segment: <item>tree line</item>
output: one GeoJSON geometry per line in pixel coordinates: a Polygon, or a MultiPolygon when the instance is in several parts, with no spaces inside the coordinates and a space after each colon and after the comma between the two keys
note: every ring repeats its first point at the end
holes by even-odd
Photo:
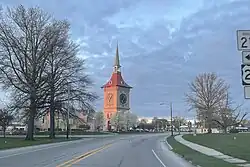
{"type": "MultiPolygon", "coordinates": [[[[137,125],[137,122],[138,118],[136,114],[129,112],[117,112],[111,117],[110,122],[111,126],[115,128],[113,129],[116,131],[124,130],[128,130],[133,127],[137,125]]],[[[94,124],[96,125],[97,130],[99,130],[103,129],[106,123],[105,121],[104,112],[102,111],[95,113],[92,119],[94,124]]]]}
{"type": "Polygon", "coordinates": [[[55,112],[57,111],[66,116],[67,109],[70,109],[70,116],[77,117],[77,112],[88,111],[93,112],[92,102],[98,98],[96,94],[88,89],[92,86],[92,81],[86,73],[85,61],[78,57],[80,47],[71,39],[70,32],[70,25],[68,21],[56,19],[44,11],[37,7],[33,8],[29,8],[19,5],[18,7],[2,9],[0,13],[0,82],[4,90],[10,92],[11,103],[7,108],[20,116],[28,125],[26,140],[33,140],[34,124],[35,119],[40,117],[47,113],[48,109],[50,114],[50,138],[55,138],[55,112]]]}

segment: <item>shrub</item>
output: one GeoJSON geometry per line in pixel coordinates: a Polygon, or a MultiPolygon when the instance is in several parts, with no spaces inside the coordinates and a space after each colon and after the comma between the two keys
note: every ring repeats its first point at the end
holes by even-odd
{"type": "Polygon", "coordinates": [[[239,133],[239,130],[235,129],[231,129],[230,128],[229,133],[239,133]]]}

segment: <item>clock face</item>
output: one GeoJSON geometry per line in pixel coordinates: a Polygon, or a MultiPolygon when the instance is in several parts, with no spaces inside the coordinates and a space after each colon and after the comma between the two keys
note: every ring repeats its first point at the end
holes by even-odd
{"type": "Polygon", "coordinates": [[[126,94],[122,93],[121,95],[120,93],[120,103],[124,105],[125,104],[127,103],[127,98],[126,94]]]}

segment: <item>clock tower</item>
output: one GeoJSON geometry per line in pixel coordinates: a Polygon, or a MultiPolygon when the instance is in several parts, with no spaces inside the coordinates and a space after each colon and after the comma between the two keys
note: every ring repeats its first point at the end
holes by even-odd
{"type": "Polygon", "coordinates": [[[121,69],[119,58],[119,53],[118,46],[117,44],[115,59],[113,70],[111,77],[107,83],[101,87],[104,91],[104,115],[106,124],[106,128],[107,130],[111,130],[110,120],[115,113],[119,112],[124,112],[129,111],[130,107],[129,99],[130,90],[132,87],[127,84],[123,79],[121,73],[121,69]]]}

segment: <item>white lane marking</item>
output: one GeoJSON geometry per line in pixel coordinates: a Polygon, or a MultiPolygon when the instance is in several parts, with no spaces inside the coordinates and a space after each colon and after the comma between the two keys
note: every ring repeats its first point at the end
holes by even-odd
{"type": "MultiPolygon", "coordinates": [[[[33,150],[19,153],[12,154],[3,156],[0,156],[0,159],[7,158],[14,156],[22,155],[25,154],[35,152],[44,150],[53,148],[60,147],[71,144],[75,144],[69,141],[68,143],[64,142],[66,143],[58,143],[58,145],[51,146],[45,147],[38,149],[33,150]]],[[[81,139],[76,142],[77,143],[83,141],[83,139],[82,141],[81,139]]]]}
{"type": "Polygon", "coordinates": [[[163,167],[167,167],[161,160],[157,155],[153,149],[152,150],[152,151],[157,160],[160,162],[163,167]]]}

